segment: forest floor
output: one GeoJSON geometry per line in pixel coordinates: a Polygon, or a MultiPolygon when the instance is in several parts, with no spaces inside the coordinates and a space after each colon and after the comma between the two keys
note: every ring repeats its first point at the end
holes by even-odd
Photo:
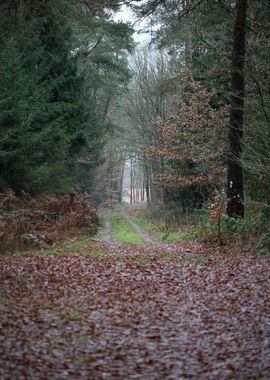
{"type": "Polygon", "coordinates": [[[95,240],[78,240],[69,245],[69,249],[34,252],[21,255],[0,256],[0,379],[119,379],[172,380],[176,379],[223,380],[243,379],[270,380],[270,315],[269,278],[270,258],[232,251],[223,247],[201,244],[197,242],[161,242],[152,237],[132,221],[128,213],[122,215],[146,242],[140,244],[118,243],[113,235],[108,210],[103,210],[104,227],[100,230],[95,240]]]}

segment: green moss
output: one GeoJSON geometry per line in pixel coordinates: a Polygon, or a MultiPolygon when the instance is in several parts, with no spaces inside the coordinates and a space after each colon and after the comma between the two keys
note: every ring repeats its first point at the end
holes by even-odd
{"type": "Polygon", "coordinates": [[[101,250],[97,250],[96,252],[95,250],[94,257],[97,258],[101,258],[106,256],[106,253],[105,252],[101,250]]]}

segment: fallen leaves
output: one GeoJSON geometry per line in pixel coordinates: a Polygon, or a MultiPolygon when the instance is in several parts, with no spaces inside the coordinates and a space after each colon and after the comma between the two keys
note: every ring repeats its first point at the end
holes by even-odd
{"type": "Polygon", "coordinates": [[[68,379],[72,378],[87,379],[266,379],[269,375],[270,341],[269,259],[265,258],[221,255],[205,250],[206,263],[182,262],[189,256],[202,255],[202,247],[185,255],[184,249],[172,248],[169,259],[155,247],[126,246],[112,250],[103,246],[104,255],[96,257],[92,248],[83,256],[1,258],[0,281],[1,290],[0,339],[0,379],[68,379]]]}

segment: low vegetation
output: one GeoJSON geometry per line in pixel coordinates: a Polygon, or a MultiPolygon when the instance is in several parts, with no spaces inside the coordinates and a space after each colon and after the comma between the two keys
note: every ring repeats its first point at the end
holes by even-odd
{"type": "Polygon", "coordinates": [[[12,191],[4,193],[0,193],[0,225],[1,229],[0,238],[0,253],[20,251],[40,248],[53,250],[54,244],[71,237],[75,237],[82,234],[89,236],[94,235],[97,231],[99,223],[96,210],[88,201],[86,196],[75,192],[71,190],[66,196],[53,196],[44,194],[32,198],[26,194],[22,197],[16,197],[12,191]]]}
{"type": "Polygon", "coordinates": [[[207,243],[217,243],[223,245],[234,246],[241,250],[255,251],[263,255],[270,255],[269,220],[268,209],[264,207],[259,208],[251,204],[246,207],[246,215],[245,219],[230,218],[225,214],[224,205],[218,208],[212,203],[207,203],[199,210],[190,210],[183,213],[180,209],[177,214],[176,209],[154,204],[145,209],[140,208],[131,213],[132,219],[143,229],[161,241],[189,241],[196,240],[207,243]]]}
{"type": "Polygon", "coordinates": [[[164,221],[155,222],[149,218],[141,215],[141,216],[134,217],[134,221],[141,227],[157,238],[162,241],[173,241],[188,240],[192,240],[197,237],[197,233],[196,229],[182,229],[179,227],[176,228],[176,230],[168,230],[164,221]]]}

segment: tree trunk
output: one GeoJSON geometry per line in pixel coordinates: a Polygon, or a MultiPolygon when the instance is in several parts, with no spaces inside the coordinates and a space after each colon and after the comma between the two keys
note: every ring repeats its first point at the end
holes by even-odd
{"type": "Polygon", "coordinates": [[[125,166],[123,162],[123,165],[120,171],[119,189],[118,197],[118,201],[121,203],[122,202],[123,192],[123,188],[124,174],[125,166]]]}
{"type": "MultiPolygon", "coordinates": [[[[185,64],[187,69],[191,69],[191,33],[187,25],[186,27],[186,40],[184,46],[184,52],[185,64]]],[[[191,6],[191,2],[190,0],[186,0],[184,1],[183,2],[183,11],[186,12],[187,12],[187,16],[185,17],[188,17],[188,13],[190,8],[191,6]]]]}
{"type": "Polygon", "coordinates": [[[143,202],[144,201],[145,191],[145,181],[143,178],[142,182],[141,193],[141,201],[143,202]]]}
{"type": "Polygon", "coordinates": [[[228,165],[227,188],[227,198],[228,196],[227,212],[228,216],[244,218],[244,202],[243,179],[243,172],[241,160],[242,156],[243,123],[244,121],[244,93],[245,87],[244,74],[245,52],[246,29],[247,7],[247,0],[236,0],[236,13],[234,27],[231,78],[231,89],[232,93],[230,101],[231,102],[230,111],[230,122],[228,138],[229,140],[228,165]]]}
{"type": "Polygon", "coordinates": [[[131,159],[130,170],[130,204],[133,204],[133,200],[134,196],[133,191],[133,164],[131,159]]]}
{"type": "Polygon", "coordinates": [[[145,193],[147,204],[147,206],[150,202],[150,196],[149,173],[148,165],[146,157],[144,155],[144,181],[145,193]]]}

